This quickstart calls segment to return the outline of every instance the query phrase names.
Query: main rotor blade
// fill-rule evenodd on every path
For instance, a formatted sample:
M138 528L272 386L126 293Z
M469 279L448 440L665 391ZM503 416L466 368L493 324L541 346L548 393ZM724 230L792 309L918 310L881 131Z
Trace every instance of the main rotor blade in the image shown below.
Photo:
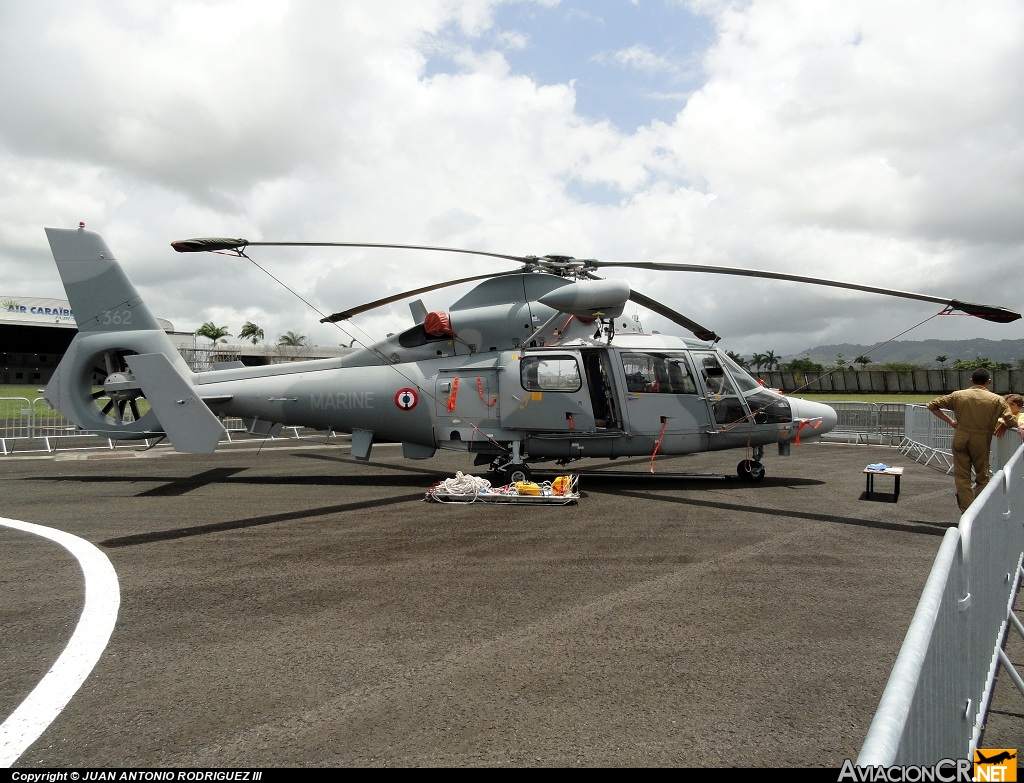
M400 293L364 304L348 310L336 313L321 319L321 323L331 323L347 319L367 311L420 294L447 287L469 282L522 273L522 270L513 270L479 275L447 281Z
M716 333L700 325L676 311L649 297L631 289L629 300L646 308L691 331L698 339L713 342L717 342L720 338Z
M685 271L773 279L841 288L942 304L955 310L993 322L1007 323L1020 319L1022 314L997 306L964 302L959 300L884 288L783 273L737 268L687 264L652 262L605 262L593 260L586 260L585 265L590 268L604 268L613 267L646 269L658 271Z
M233 250L240 251L246 247L263 246L294 247L341 247L420 250L438 252L449 252L504 259L527 264L537 263L537 258L530 256L519 256L449 247L395 244L344 242L269 242L257 241L253 242L239 238L195 238L172 242L170 246L178 252L202 252L224 250Z

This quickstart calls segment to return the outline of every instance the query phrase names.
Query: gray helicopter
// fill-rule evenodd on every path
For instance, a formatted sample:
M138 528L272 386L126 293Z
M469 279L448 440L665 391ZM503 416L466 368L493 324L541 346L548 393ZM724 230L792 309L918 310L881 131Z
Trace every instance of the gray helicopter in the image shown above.
M374 442L400 442L406 459L429 459L440 449L472 453L476 466L488 465L503 482L528 480L532 463L555 461L562 466L578 459L673 455L730 449L746 450L736 472L742 480L762 480L764 447L775 443L780 455L788 455L793 442L818 437L834 428L838 419L832 407L769 390L717 347L718 335L620 281L598 278L595 269L618 267L715 273L790 280L935 302L988 320L1009 322L1021 316L1003 308L834 281L743 269L680 264L605 262L560 256L517 256L429 246L329 243L248 242L241 239L194 239L171 243L178 252L225 251L244 256L248 247L292 245L394 248L476 254L517 262L517 269L438 283L324 317L324 321L340 321L379 306L448 286L477 281L477 285L443 312L428 312L420 301L413 302L414 326L343 357L255 367L229 362L206 372L193 373L158 323L100 235L82 228L45 230L79 329L43 397L81 428L114 439L168 438L177 452L212 453L225 433L221 418L241 418L250 434L271 436L287 425L351 434L351 454L358 460L369 460ZM645 333L637 320L622 316L630 300L693 332L694 339Z

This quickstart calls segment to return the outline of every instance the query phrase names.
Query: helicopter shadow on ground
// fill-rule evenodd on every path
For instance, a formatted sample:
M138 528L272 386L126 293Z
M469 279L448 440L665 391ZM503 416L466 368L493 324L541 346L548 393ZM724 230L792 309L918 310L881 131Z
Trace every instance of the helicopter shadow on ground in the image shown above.
M399 503L421 501L426 490L444 476L436 472L413 467L370 462L364 462L359 465L399 472L389 474L386 480L388 489L414 489L416 492L264 515L118 537L99 542L102 547L115 548L167 541L279 523L293 522L331 515L341 515ZM138 498L177 497L214 485L243 485L257 487L287 486L292 487L308 487L312 490L336 487L377 487L383 485L380 473L360 476L333 475L267 476L254 472L250 475L238 475L257 466L249 465L240 467L220 467L185 476L135 474L62 476L58 478L34 477L28 481L52 481L109 484L158 484L133 495Z
M384 498L284 512L202 525L198 525L113 538L99 542L100 546L108 548L119 548L212 534L286 522L298 522L319 517L344 514L396 504L423 500L423 492L412 494L406 494Z
M710 473L645 473L638 471L571 471L580 477L581 485L586 488L588 479L599 480L603 488L620 487L635 488L639 485L649 484L659 489L696 490L702 489L729 490L748 490L755 487L768 488L793 488L823 485L825 481L802 477L767 477L756 483L739 479L735 476ZM535 478L553 476L559 472L534 469L533 474ZM561 474L568 472L563 470Z
M68 475L57 478L37 477L25 479L31 481L68 481L84 483L136 484L143 483L154 483L160 485L137 493L134 497L168 497L179 496L215 484L239 484L323 487L364 486L378 486L382 483L380 475L351 476L333 475L303 475L293 476L237 475L258 466L249 465L240 467L221 467L186 476L156 475L128 475L123 472L116 475ZM363 462L359 465L395 471L405 471L409 475L388 475L387 482L389 486L429 488L433 483L444 478L443 474L433 471L373 462Z
M787 519L801 519L809 521L928 535L941 536L945 534L948 525L930 522L914 521L896 522L785 509L774 509L762 506L743 505L689 497L671 497L628 489L624 490L608 486L604 486L592 491L598 494L605 493L613 493L618 496L631 497L640 500L657 501L695 507L708 508L732 513L774 516ZM788 482L780 480L779 486L789 486Z

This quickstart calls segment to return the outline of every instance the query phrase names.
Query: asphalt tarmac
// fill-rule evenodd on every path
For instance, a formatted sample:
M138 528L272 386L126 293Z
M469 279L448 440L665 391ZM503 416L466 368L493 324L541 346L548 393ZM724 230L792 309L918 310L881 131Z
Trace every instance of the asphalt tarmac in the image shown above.
M649 460L580 462L582 500L571 507L424 503L425 490L458 471L481 475L466 454L448 454L423 462L403 460L398 445L376 444L370 462L356 462L341 439L234 443L207 457L127 449L0 457L0 516L67 531L96 545L111 560L120 585L120 609L110 642L76 696L15 763L16 767L533 766L837 767L858 754L946 527L958 521L952 478L883 446L804 443L788 459L767 454L765 481L751 485L732 478L673 478L672 473L734 475L740 451L658 459L652 476ZM57 659L75 628L84 602L83 573L67 550L36 535L0 526L0 722L14 711ZM877 462L906 466L898 502L893 503L891 478L877 478L872 499L865 498L864 465Z

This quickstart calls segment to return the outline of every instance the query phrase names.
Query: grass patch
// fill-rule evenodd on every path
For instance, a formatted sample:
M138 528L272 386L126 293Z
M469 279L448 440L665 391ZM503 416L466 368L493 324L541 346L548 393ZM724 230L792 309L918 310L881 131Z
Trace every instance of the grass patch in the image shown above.
M8 419L20 417L26 415L25 410L32 407L32 401L41 396L40 386L33 386L0 385L0 419ZM36 407L41 411L48 410L48 406L42 405ZM23 398L11 400L1 399L6 397Z
M49 407L44 401L32 406L35 400L42 397L42 387L35 385L0 385L0 419L8 419L17 418L27 415L24 411L29 408L34 409L36 421L44 421L48 419L60 419L60 414ZM144 415L150 408L147 400L139 399L136 403L140 416ZM94 391L99 391L101 387L94 387Z
M864 393L860 394L837 392L794 392L791 396L824 402L849 402L890 403L925 404L941 395L935 394L904 394Z

